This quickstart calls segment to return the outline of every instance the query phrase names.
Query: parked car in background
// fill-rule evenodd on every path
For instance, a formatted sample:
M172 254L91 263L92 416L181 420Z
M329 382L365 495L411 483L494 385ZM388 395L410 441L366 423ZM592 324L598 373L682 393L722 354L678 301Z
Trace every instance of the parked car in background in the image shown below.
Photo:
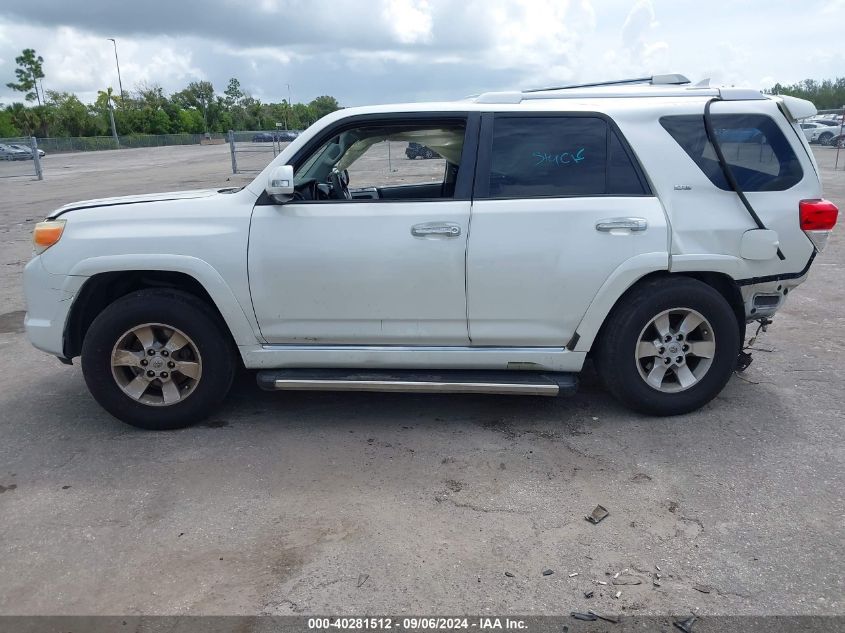
M32 151L30 147L24 145L16 144L11 144L10 147L25 152L30 159L32 156ZM46 154L43 149L38 148L38 155L40 159L46 156Z
M838 148L845 148L845 133L841 134L838 133L832 137L826 144L827 145Z
M826 145L837 135L836 131L833 127L817 122L802 122L800 126L807 139L811 143L816 143Z
M32 158L31 152L27 149L25 150L19 149L15 146L7 144L0 144L0 159L5 160L27 160Z
M299 134L298 132L289 130L284 131L270 132L264 132L256 133L252 138L252 142L290 142L296 139Z
M409 142L408 146L405 151L407 157L412 160L418 158L427 159L442 158L439 154L430 148L417 142Z

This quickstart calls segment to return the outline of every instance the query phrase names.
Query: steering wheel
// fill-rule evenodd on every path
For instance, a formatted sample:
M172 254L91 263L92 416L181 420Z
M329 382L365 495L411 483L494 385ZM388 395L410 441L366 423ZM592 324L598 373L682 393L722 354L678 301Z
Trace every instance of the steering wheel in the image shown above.
M352 198L348 187L348 176L344 177L337 169L332 169L328 178L331 189L330 196L332 199L347 200Z
M311 179L301 184L296 190L292 196L292 200L297 201L318 200L320 197L317 181L313 179Z

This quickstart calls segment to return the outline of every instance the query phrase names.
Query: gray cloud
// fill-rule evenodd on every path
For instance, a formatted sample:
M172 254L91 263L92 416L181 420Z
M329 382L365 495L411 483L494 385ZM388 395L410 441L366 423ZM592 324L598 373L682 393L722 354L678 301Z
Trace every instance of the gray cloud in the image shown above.
M148 0L130 3L111 0L29 0L0 8L0 101L21 100L3 85L13 78L13 58L25 47L34 47L45 57L45 88L75 92L91 101L98 90L117 83L109 37L118 38L124 87L131 88L138 82L159 83L170 93L197 79L208 79L222 92L229 77L238 77L245 89L266 102L285 98L290 83L294 100L307 101L321 94L334 94L344 105L407 100L452 99L479 92L664 72L684 72L695 78L706 74L716 81L756 85L775 79L788 82L808 77L835 76L839 71L838 28L845 20L845 5L839 0L807 0L801 13L826 12L825 19L815 23L812 41L795 37L795 9L762 0L753 0L716 11L688 1L628 0L342 0L321 4L299 0L167 0Z

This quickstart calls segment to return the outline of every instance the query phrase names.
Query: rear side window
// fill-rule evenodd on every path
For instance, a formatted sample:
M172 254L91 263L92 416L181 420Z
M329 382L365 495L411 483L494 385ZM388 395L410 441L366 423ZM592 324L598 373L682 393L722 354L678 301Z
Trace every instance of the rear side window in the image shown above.
M775 122L769 116L753 114L721 114L712 116L713 127L725 158L741 189L746 192L781 191L791 188L803 179L803 172L798 159L790 144ZM720 167L715 151L707 138L703 116L695 115L661 117L660 123L712 182L715 186L727 191L731 189Z
M495 117L493 129L491 165L489 184L489 198L557 197L607 195L642 195L648 193L639 172L619 138L604 119L597 117L504 117Z

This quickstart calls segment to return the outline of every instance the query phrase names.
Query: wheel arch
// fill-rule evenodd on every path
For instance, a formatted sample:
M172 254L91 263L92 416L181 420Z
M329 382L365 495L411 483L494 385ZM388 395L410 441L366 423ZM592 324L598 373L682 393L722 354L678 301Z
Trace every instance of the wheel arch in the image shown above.
M682 277L693 278L709 286L721 294L729 304L737 321L741 343L745 340L746 324L744 303L739 287L733 279L727 274L710 271L694 271L672 272L665 270L654 270L638 277L632 281L600 315L600 325L584 329L586 336L582 332L582 326L587 319L586 315L576 333L577 338L574 346L570 342L571 350L592 353L596 343L600 338L604 327L613 311L623 300L629 294L642 285L656 279L664 278L668 279Z
M80 355L85 335L94 319L109 305L118 299L138 290L153 288L164 288L178 290L192 295L200 299L212 309L221 326L231 337L234 345L253 344L257 342L253 327L234 295L220 278L225 288L200 281L196 276L184 271L140 267L117 270L107 270L90 275L77 294L66 319L63 336L63 350L65 358L70 359Z

